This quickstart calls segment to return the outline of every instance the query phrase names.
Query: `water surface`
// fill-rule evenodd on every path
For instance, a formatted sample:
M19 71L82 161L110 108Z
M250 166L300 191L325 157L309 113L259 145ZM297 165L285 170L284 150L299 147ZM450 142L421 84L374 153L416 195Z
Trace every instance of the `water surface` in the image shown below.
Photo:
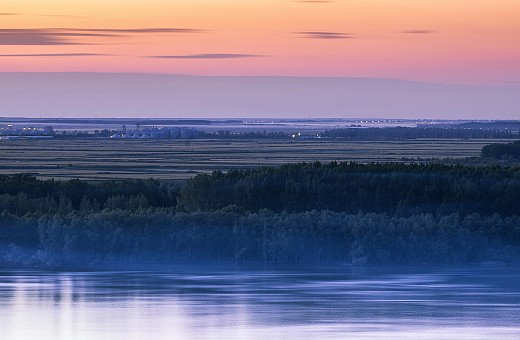
M507 268L489 269L478 268L468 269L411 270L397 269L354 269L342 267L318 268L260 269L218 268L174 269L162 272L138 271L66 272L26 271L0 271L0 339L6 339L263 339L520 339L520 270Z

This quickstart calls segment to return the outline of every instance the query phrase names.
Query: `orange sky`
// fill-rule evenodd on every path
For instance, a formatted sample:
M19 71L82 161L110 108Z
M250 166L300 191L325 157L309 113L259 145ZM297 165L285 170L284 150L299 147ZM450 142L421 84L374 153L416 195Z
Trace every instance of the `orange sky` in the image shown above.
M2 0L0 7L0 71L81 71L166 73L200 75L272 75L381 77L453 83L498 84L520 81L520 2L516 0L351 0L323 1L259 0L99 0L80 1L59 0Z

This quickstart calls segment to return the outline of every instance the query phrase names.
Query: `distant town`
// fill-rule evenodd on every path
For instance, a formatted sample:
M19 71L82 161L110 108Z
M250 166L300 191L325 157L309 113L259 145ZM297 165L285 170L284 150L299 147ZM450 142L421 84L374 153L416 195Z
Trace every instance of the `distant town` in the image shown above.
M50 125L42 127L26 126L14 127L11 123L4 127L0 127L0 139L37 139L60 138L89 138L132 139L188 139L199 138L200 131L194 128L144 127L142 129L138 123L134 129L128 129L124 124L121 129L96 129L92 131L88 131L68 130L64 129L57 131Z
M191 120L145 119L141 120L123 119L46 119L0 118L0 139L6 140L29 139L52 139L89 138L118 140L169 139L191 139L256 138L297 139L315 139L328 138L354 140L399 140L423 138L480 139L516 139L520 138L520 121L469 121L423 120L333 119L295 119L263 120L259 119L243 120Z

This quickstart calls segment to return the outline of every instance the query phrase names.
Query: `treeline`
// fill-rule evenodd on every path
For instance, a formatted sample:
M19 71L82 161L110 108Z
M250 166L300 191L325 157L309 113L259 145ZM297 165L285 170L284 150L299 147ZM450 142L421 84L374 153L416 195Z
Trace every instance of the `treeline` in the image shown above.
M147 180L132 179L122 180L110 180L92 183L75 179L66 181L46 180L39 180L33 176L22 174L17 174L10 176L0 176L0 212L4 212L18 216L22 216L26 214L37 215L57 213L66 214L75 211L89 213L100 211L104 209L112 210L117 209L134 210L152 208L175 208L178 194L178 186L151 179Z
M19 218L4 214L0 215L0 261L11 265L44 266L68 265L73 266L119 265L141 263L182 263L198 261L296 263L339 262L355 265L421 265L444 264L448 265L489 262L517 264L520 259L520 217L503 218L497 215L486 217L475 214L462 217L458 214L439 216L424 214L405 217L389 216L385 214L350 214L327 211L317 211L294 213L275 213L266 210L250 214L241 214L225 211L186 213L171 213L159 210L147 211L106 210L93 214L45 215L38 218Z
M155 180L130 180L97 182L40 180L28 175L0 176L0 263L35 265L92 265L112 263L207 261L228 261L295 262L302 263L336 261L352 264L457 264L490 261L518 263L520 255L520 168L455 166L436 164L374 164L338 163L322 164L317 162L247 170L234 170L196 176L179 186Z
M496 143L487 145L483 147L481 153L483 158L490 158L499 160L503 159L507 159L520 160L520 141L516 141L516 142L504 144L505 143Z
M482 139L491 138L503 138L507 139L514 138L519 138L519 134L509 129L487 129L456 127L386 127L382 128L346 128L327 130L321 135L325 137L358 140L400 140L424 138L443 139L469 139L478 138Z
M232 170L226 173L216 172L210 175L199 175L188 181L181 187L178 202L178 208L187 211L211 211L229 207L241 212L255 212L261 209L269 209L276 212L286 211L293 212L320 210L354 213L361 211L403 216L425 213L445 215L458 212L463 215L478 213L482 215L490 215L497 213L505 216L520 215L520 167L470 167L457 165L388 163L382 164L337 163L323 164L317 162L304 164L286 165L274 168L268 167L246 170Z

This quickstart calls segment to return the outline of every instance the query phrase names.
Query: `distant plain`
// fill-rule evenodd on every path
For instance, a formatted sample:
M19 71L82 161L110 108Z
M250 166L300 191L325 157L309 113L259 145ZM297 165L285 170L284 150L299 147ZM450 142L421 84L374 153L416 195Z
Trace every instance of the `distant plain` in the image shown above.
M29 173L41 178L71 179L76 178L92 181L123 178L152 178L175 181L190 178L199 173L207 173L217 170L241 169L262 166L274 166L288 163L345 161L368 162L393 162L420 158L425 161L431 159L460 158L478 156L483 146L498 141L489 139L481 140L432 139L397 141L344 141L328 139L301 140L243 139L212 140L206 139L182 140L112 140L73 139L69 140L0 140L0 174Z

